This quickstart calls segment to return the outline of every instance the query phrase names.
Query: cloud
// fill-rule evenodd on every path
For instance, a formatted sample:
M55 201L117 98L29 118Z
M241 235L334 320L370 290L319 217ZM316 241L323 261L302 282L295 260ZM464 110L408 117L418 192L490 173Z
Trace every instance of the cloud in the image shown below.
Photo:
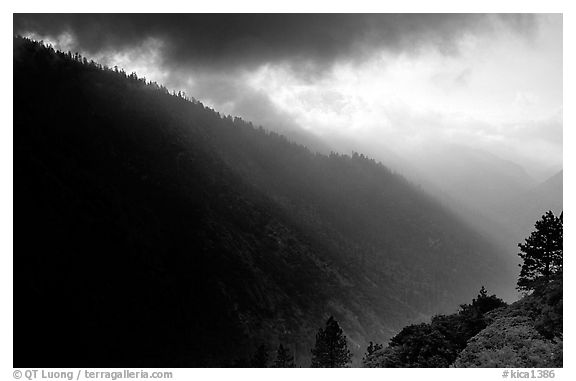
M305 74L317 74L336 62L361 60L376 50L414 53L427 48L434 48L445 54L457 54L459 39L465 34L489 33L502 27L523 35L529 35L536 26L533 15L432 14L185 14L14 14L14 34L34 33L54 37L67 33L73 36L78 46L88 53L95 54L101 51L124 50L139 44L146 39L157 39L163 42L163 64L172 68L191 67L196 70L225 71L257 67L266 63L285 63Z
M409 158L419 148L450 142L478 147L529 166L562 163L562 120L547 118L562 106L562 15L402 14L286 14L92 15L46 15L14 14L14 33L52 41L60 49L77 51L109 66L117 65L175 90L182 90L222 113L238 116L293 138L300 134L300 142L318 144L319 140L339 142L338 149L349 152L351 147L377 157L387 147ZM314 133L307 136L302 130Z

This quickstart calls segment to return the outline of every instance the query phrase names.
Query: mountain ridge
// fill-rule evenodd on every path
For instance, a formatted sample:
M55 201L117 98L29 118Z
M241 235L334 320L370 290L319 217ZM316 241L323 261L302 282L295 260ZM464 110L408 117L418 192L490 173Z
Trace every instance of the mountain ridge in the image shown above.
M358 353L370 337L383 341L409 321L421 320L469 297L482 281L497 283L501 270L492 245L429 197L401 177L363 155L316 154L238 118L224 117L199 102L168 93L163 87L68 53L58 52L26 39L14 38L14 116L15 192L18 196L17 232L27 231L34 239L18 239L21 255L15 257L15 336L34 339L43 344L31 349L26 344L15 344L15 365L112 366L229 366L241 363L246 353L262 342L290 344L305 366L315 331L329 313L338 317ZM73 352L66 342L80 332L99 345ZM50 312L38 320L36 309ZM65 313L73 304L78 311L70 315Z

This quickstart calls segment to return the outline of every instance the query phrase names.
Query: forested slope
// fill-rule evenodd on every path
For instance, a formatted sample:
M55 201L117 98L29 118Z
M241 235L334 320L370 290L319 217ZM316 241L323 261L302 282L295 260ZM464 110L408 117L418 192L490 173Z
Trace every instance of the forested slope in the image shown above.
M362 155L319 155L241 119L225 117L199 103L126 73L106 68L75 55L62 53L25 39L14 38L14 162L15 226L14 285L15 367L106 366L224 366L244 364L245 357L261 343L283 343L296 351L298 365L307 365L314 333L330 313L337 317L356 350L359 354L370 337L383 341L408 322L424 318L470 298L481 284L495 284L506 271L492 245L406 180Z

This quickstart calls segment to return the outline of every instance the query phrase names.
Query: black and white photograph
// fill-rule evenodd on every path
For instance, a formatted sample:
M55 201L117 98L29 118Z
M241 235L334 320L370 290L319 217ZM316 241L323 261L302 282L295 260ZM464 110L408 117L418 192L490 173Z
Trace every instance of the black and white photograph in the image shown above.
M563 13L329 13L318 13L12 13L12 105L14 225L13 277L13 375L27 379L109 379L97 369L138 369L223 368L498 368L490 379L522 378L555 379L563 367ZM386 379L386 373L376 370L368 376Z

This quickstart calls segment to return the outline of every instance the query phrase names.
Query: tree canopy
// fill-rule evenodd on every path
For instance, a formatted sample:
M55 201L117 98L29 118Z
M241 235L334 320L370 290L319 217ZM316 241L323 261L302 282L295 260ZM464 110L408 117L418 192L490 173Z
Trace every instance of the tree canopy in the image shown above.
M453 364L459 354L466 346L470 339L487 327L486 314L500 307L505 307L506 303L494 295L489 295L483 286L477 297L473 299L471 304L464 304L460 306L460 311L450 315L438 315L432 318L431 323L414 324L403 328L398 334L391 339L387 348L369 346L363 361L363 367L447 367Z
M334 368L347 367L351 360L352 355L348 347L347 339L337 321L332 316L327 320L325 329L320 328L316 336L316 342L314 347L312 350L312 367L321 368Z
M532 291L540 285L548 283L552 276L562 272L563 260L563 214L557 217L552 211L548 211L535 225L536 230L531 233L524 243L519 243L520 252L519 255L522 259L521 270L517 285L517 289L528 292Z

